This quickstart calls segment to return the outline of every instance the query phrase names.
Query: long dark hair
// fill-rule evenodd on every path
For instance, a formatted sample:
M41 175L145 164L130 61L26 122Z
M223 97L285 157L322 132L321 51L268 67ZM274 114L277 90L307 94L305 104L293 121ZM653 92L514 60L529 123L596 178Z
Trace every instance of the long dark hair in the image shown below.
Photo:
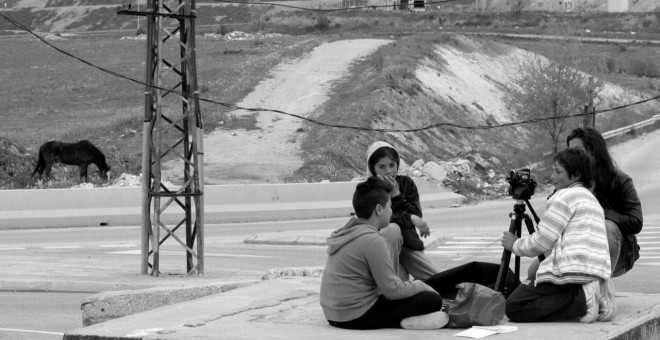
M597 198L605 197L618 170L608 150L606 142L600 133L595 129L588 127L581 127L571 131L567 138L567 145L574 139L580 139L586 150L595 160L595 167L594 172L595 188L594 193Z

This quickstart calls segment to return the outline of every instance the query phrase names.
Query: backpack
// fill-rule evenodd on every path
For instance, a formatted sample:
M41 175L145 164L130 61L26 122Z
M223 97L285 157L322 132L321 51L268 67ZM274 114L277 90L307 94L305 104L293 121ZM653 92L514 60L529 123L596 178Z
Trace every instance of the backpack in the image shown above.
M446 327L455 328L464 328L474 326L489 326L499 324L504 317L506 300L502 293L493 290L487 287L476 283L464 282L455 286L459 289L455 299L446 301L446 311L449 317L449 321Z

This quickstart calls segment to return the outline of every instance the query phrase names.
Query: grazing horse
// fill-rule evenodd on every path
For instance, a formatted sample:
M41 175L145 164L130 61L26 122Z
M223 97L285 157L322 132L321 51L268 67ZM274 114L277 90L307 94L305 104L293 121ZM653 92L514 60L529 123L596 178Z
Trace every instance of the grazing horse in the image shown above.
M53 164L58 162L68 165L76 165L80 167L80 178L87 183L87 168L89 164L95 164L99 170L99 176L106 180L109 180L109 172L110 166L107 165L105 156L100 150L87 140L83 140L75 143L68 143L57 141L49 141L40 146L37 164L31 176L33 177L38 173L40 179L45 170L45 177L50 180L50 175Z

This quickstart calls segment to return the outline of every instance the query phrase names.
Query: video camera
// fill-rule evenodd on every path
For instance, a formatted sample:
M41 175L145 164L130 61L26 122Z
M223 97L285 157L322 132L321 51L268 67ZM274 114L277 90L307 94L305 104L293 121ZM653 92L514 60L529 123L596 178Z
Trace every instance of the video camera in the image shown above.
M517 200L529 200L534 193L537 184L531 177L530 169L526 168L522 168L518 169L510 170L510 174L507 180L510 185L508 193L510 196Z

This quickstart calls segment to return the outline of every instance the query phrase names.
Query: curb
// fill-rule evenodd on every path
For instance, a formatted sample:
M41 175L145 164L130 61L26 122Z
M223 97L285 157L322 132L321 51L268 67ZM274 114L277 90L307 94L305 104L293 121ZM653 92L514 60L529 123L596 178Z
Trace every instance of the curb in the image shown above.
M217 284L212 284L189 287L160 287L129 291L113 291L100 293L88 297L81 303L82 317L83 327L103 322L177 303L190 301L211 295L221 293L235 289L244 287L258 283L260 281L240 281Z

